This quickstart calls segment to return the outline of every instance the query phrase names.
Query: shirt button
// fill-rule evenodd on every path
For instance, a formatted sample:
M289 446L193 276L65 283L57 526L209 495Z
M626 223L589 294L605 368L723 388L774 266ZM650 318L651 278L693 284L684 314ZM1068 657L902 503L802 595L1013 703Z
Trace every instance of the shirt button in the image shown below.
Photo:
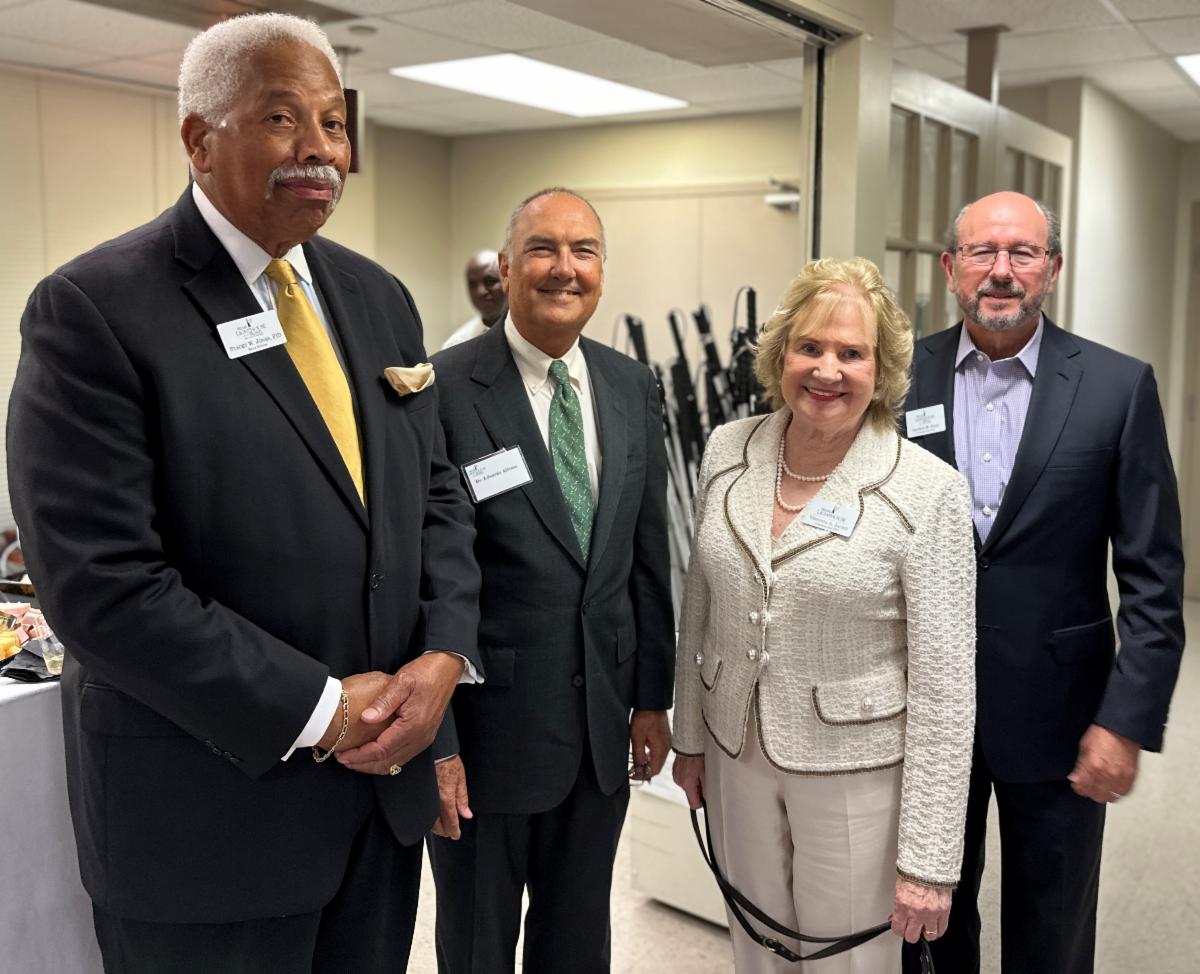
M986 517L990 517L994 513L992 508L989 506L983 506L981 513Z
M982 459L985 463L991 461L992 456L989 452L985 452L982 457Z
M757 658L757 649L752 648L747 651L747 658L752 661Z
M749 621L753 624L758 624L760 617L758 610L754 610L749 613Z
M694 657L694 661L697 666L702 666L704 659L703 654L697 652Z
M581 688L584 684L584 679L582 675L577 674L572 677L572 686L576 688Z
M863 699L861 705L862 711L868 713L872 712L874 709L874 703L872 699L868 697Z
M976 354L977 361L983 361L984 357L982 353L978 352Z
M989 412L994 412L994 406L992 402L987 403L985 409Z

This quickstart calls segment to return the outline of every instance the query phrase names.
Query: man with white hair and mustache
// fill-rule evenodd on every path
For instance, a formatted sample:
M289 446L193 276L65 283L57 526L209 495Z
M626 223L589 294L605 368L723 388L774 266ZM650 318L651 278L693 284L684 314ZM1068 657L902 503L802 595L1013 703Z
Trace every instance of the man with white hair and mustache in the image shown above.
M1063 265L1059 221L1053 213L1025 195L994 193L965 207L954 221L941 262L964 317L960 325L921 340L913 356L913 382L904 410L905 434L963 472L971 488L977 552L977 720L963 864L946 934L931 944L937 970L973 974L980 970L978 892L984 868L985 831L991 795L996 797L1002 852L1001 950L1003 974L1087 974L1092 971L1101 849L1106 807L1133 789L1141 751L1160 751L1183 646L1181 529L1177 489L1153 372L1150 365L1059 329L1041 311ZM1120 594L1115 635L1108 591L1109 548Z
M299 18L267 13L228 20L195 37L183 58L179 83L181 133L194 181L175 205L152 222L69 262L38 285L22 319L23 348L9 414L10 485L27 561L48 618L68 648L63 698L69 791L80 862L107 974L379 974L405 970L415 918L423 838L438 814L437 788L429 748L456 683L477 677L477 570L471 510L447 456L417 312L405 286L378 265L316 235L338 202L351 154L337 58L320 28Z

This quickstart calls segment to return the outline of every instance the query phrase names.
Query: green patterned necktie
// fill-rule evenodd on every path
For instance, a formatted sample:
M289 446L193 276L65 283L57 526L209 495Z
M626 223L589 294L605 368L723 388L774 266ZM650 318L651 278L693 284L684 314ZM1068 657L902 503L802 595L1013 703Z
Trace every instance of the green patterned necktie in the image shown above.
M573 525L585 560L588 556L594 507L586 453L582 414L579 400L571 384L566 364L559 359L550 363L549 374L556 386L550 410L550 451L562 494L567 504Z

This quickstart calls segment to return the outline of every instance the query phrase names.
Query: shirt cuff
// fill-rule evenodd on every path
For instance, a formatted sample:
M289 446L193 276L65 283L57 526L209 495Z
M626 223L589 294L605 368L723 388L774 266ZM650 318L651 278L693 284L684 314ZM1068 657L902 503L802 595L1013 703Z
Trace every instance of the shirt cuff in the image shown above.
M463 661L464 665L463 671L458 681L458 685L469 684L481 684L485 682L469 659L462 655L448 650L427 650L426 653L433 652L445 652Z
M286 762L297 749L314 746L318 744L329 725L341 702L342 687L339 680L329 677L320 698L308 721L293 745L281 759Z

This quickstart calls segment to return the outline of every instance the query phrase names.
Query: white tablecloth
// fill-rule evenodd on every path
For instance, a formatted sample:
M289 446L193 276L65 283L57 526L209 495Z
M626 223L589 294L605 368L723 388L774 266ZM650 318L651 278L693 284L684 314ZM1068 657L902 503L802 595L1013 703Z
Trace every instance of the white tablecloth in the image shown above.
M0 678L0 937L0 970L17 974L101 974L102 967L92 924L91 905L79 879L76 849L69 817L64 766L60 695L58 683L27 685Z

